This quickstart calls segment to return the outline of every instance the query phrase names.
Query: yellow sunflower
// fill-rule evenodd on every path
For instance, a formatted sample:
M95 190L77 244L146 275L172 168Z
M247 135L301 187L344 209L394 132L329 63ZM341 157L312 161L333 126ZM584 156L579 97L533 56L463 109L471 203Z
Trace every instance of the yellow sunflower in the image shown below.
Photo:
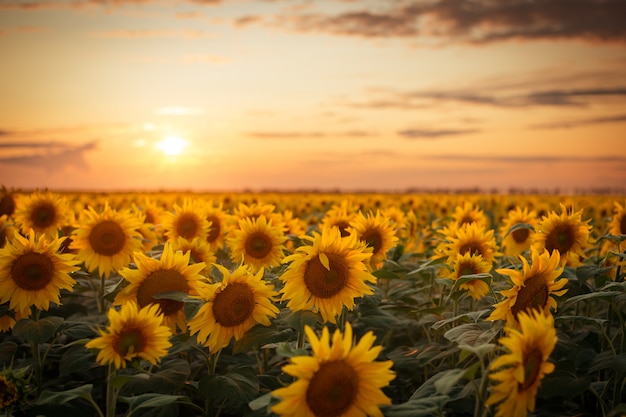
M616 236L622 235L626 235L626 204L623 206L617 202L614 202L614 206L613 215L609 224L609 234Z
M520 228L508 234L502 241L502 246L505 254L511 256L518 256L524 251L530 248L533 236L535 232L527 228ZM511 228L517 224L528 224L536 228L537 222L536 213L532 210L529 212L527 207L521 208L517 205L514 210L509 211L507 217L504 219L499 231L501 236L504 236Z
M319 311L324 321L336 322L336 318L341 312L344 306L350 310L354 308L354 299L374 292L368 283L375 284L376 278L369 272L367 264L372 255L371 249L357 239L355 233L343 238L339 229L335 227L324 227L320 233L314 232L314 236L301 236L303 240L312 241L312 245L304 245L297 248L295 253L284 258L283 263L291 263L286 271L279 277L284 283L281 300L289 300L287 307L294 311L305 310Z
M43 236L36 240L35 233L32 229L26 238L18 234L0 250L0 303L9 302L9 309L16 311L23 311L33 306L41 310L48 310L50 302L60 304L60 293L62 289L72 291L75 281L69 274L80 269L76 266L77 262L72 254L59 254L58 250L62 240L57 238L51 241L46 240Z
M495 417L526 417L528 413L534 411L536 394L544 376L553 372L555 368L554 364L548 361L557 341L553 315L534 310L519 313L519 330L511 327L506 328L507 335L499 339L499 343L507 348L508 352L495 359L490 365L490 379L497 382L491 389L491 393L486 402L488 406L498 404Z
M209 231L209 226L204 209L204 206L187 198L183 203L182 207L177 204L173 204L173 212L166 212L162 214L163 227L165 235L171 243L180 236L188 240L198 237L202 239L206 239Z
M334 332L331 345L328 327L324 327L319 339L312 329L306 325L305 331L312 349L312 356L300 356L292 357L289 364L283 366L282 370L297 379L287 387L274 390L271 395L279 398L280 402L271 408L273 412L284 417L351 417L362 416L383 417L380 406L391 404L391 400L382 391L396 376L391 369L393 361L375 361L381 350L382 346L374 346L375 337L370 330L354 345L351 325L347 321L344 336L338 329Z
M561 203L561 214L552 211L538 222L537 231L534 236L533 243L540 251L545 248L550 252L558 251L563 262L567 265L575 267L581 265L581 258L585 258L585 251L590 245L590 237L591 227L588 223L589 220L582 221L582 210L575 212L572 210L567 210L565 206Z
M272 220L267 220L263 214L255 218L245 218L239 221L239 228L234 230L231 237L226 239L226 243L230 250L231 259L236 263L241 262L251 267L254 272L280 265L286 249L285 242L287 239L283 231L283 227L273 225Z
M141 250L142 246L141 235L138 231L141 225L140 219L127 210L117 211L109 207L107 202L100 213L91 207L83 211L77 227L72 233L72 241L69 249L78 250L76 257L83 262L88 272L93 272L97 269L101 277L109 277L113 271L118 271L129 264L133 252Z
M0 248L4 246L6 242L12 239L15 233L15 231L12 225L8 220L7 215L0 215Z
M567 279L558 279L563 270L560 260L559 251L553 251L551 255L546 249L541 253L535 248L531 246L531 255L532 267L524 257L520 256L523 266L522 271L507 269L496 269L498 273L508 276L513 283L513 287L507 290L500 291L502 295L507 298L495 305L495 309L488 318L488 320L506 320L507 325L516 325L519 321L518 316L520 312L535 309L540 310L547 314L551 314L551 308L556 310L557 304L553 296L561 296L568 291L562 288L567 284Z
M3 185L0 191L0 216L5 215L8 217L10 217L14 214L16 206L16 200L13 193L8 191Z
M370 260L371 267L380 268L383 261L386 257L387 252L397 244L398 240L395 227L391 224L389 219L377 211L374 216L371 212L365 215L360 211L350 223L349 231L356 234L357 238L367 244L367 246L372 248L372 256Z
M268 219L272 219L276 207L272 204L268 204L261 202L256 202L251 204L241 203L233 210L233 214L228 219L228 225L226 233L226 237L232 237L232 233L236 230L240 228L239 223L241 220L248 219L255 219L262 216ZM274 225L278 227L278 224Z
M208 277L213 264L218 261L215 255L212 251L210 244L206 241L196 237L191 241L180 237L171 245L175 251L182 251L183 253L190 252L190 262L195 263L204 263L205 267L202 272L206 276Z
M458 226L461 226L465 224L471 224L473 223L485 228L489 226L489 219L481 208L475 205L469 201L465 201L463 205L457 205L453 214L452 215L453 222Z
M436 255L433 257L447 257L449 262L454 262L457 253L464 254L469 253L473 255L480 254L483 258L485 262L493 263L497 256L501 255L498 249L493 229L487 229L477 223L467 223L457 227L453 224L443 228L444 237L435 250Z
M228 217L227 213L223 210L223 204L221 203L216 206L209 205L207 204L204 209L206 218L209 224L208 234L206 240L210 246L211 251L215 252L219 249L223 248L225 240L225 236L227 229Z
M480 254L473 255L468 252L464 254L457 253L455 261L451 264L452 270L448 270L441 275L445 278L449 278L456 280L465 275L484 274L490 272L492 267L491 263L485 261ZM462 283L458 288L462 290L466 290L473 299L478 300L483 298L489 291L489 285L485 282L479 279L475 279Z
M9 303L8 302L1 306L0 307L0 312L5 313L0 316L0 332L8 331L14 326L16 322L24 318L28 318L31 312L30 308L22 310L12 310L8 308Z
M202 262L189 265L191 252L174 251L171 243L166 241L162 254L159 259L149 257L140 252L135 252L133 256L137 269L123 268L118 272L129 284L119 292L114 301L114 305L122 305L133 300L141 308L151 304L157 304L164 317L164 322L175 332L177 324L180 329L186 329L185 318L183 307L183 302L165 298L154 298L159 294L176 291L192 295L197 295L198 281L205 279L201 274L206 265Z
M136 358L143 359L156 366L166 354L171 346L169 339L171 335L170 327L163 325L163 317L159 310L158 305L152 304L139 308L135 302L131 301L124 304L118 312L114 307L109 309L107 315L109 324L106 330L99 329L100 335L85 344L86 349L99 349L96 360L102 365L113 364L116 369L125 368L128 362Z
M204 305L200 308L195 316L189 321L188 326L191 334L198 334L198 341L208 347L211 353L215 353L229 344L232 338L238 340L242 338L248 330L258 323L266 326L270 326L270 317L275 318L279 311L277 307L272 303L278 295L271 284L264 281L262 269L255 276L247 266L241 265L231 273L221 265L216 264L215 267L219 269L223 276L222 281L214 284L204 285L199 288L199 298L205 301Z
M44 234L48 237L53 239L58 237L58 230L68 224L68 214L70 210L69 204L66 198L58 194L50 192L40 192L38 191L21 197L15 211L14 218L16 224L20 225L22 234L27 235L30 229L34 230L36 234Z
M335 205L325 213L324 217L321 220L320 228L323 228L327 226L334 226L340 229L341 236L345 237L349 235L350 222L355 218L358 210L349 199L344 199L339 205Z

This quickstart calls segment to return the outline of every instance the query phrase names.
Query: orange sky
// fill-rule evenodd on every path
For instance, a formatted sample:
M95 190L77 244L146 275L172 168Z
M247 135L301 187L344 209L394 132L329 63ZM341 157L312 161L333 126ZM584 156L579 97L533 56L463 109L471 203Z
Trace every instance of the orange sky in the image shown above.
M165 189L212 190L311 189L401 191L409 188L558 189L569 192L599 188L623 190L626 185L626 56L626 3L620 0L469 1L258 0L119 0L21 1L0 1L0 48L3 57L0 78L0 184L10 188L41 188L83 190L118 190Z

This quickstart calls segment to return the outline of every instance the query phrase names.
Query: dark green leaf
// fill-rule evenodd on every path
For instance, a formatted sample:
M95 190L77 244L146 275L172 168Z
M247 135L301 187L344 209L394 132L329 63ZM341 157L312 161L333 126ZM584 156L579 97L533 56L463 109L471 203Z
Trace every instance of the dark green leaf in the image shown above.
M122 392L123 395L132 395L142 394L150 392L163 394L175 392L185 383L191 372L189 364L186 360L178 359L165 362L157 369L141 378L134 378L129 380L125 385Z
M41 405L49 404L56 405L60 405L72 400L79 398L87 399L91 397L91 392L93 388L93 384L87 384L66 391L56 392L45 390L43 391L37 400L36 404Z
M131 412L129 415L135 410L144 408L163 407L178 401L186 399L186 396L160 394L152 393L149 393L131 397L125 397L123 396L117 397L122 401L129 404Z
M59 366L60 376L67 376L74 372L76 372L87 369L94 366L95 358L96 356L90 350L85 348L84 345L76 345L66 349L60 361Z
M261 325L257 325L247 331L243 338L234 342L233 349L234 354L248 351L270 343L277 343L291 340L294 333L292 329L286 329L279 331L274 328Z
M571 306L580 301L586 300L599 299L609 299L621 294L621 292L617 291L600 291L574 296L568 299L559 305L559 310L564 311Z
M389 406L381 407L381 409L386 417L429 417L442 414L437 411L442 410L449 399L449 396L445 395L437 395L427 398L413 399L401 404L394 404Z
M581 394L590 386L591 380L588 376L579 377L571 373L557 370L557 371L547 375L542 381L537 395L541 398L562 397L567 398L571 398Z
M205 398L212 400L217 407L223 406L234 408L245 406L258 396L259 388L258 376L252 367L239 366L229 370L231 371L224 375L211 374L206 376L199 381L199 390Z
M48 341L53 337L61 324L65 320L61 317L53 316L49 316L35 321L31 319L23 319L16 322L12 330L14 336L23 338L27 340L40 344L46 343Z

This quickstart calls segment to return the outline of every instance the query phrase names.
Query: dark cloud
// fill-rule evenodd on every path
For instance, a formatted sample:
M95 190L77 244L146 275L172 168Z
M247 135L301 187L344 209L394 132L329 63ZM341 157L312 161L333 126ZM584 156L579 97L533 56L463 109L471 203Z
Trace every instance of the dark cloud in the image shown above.
M564 129L577 127L582 126L602 124L619 123L626 122L626 114L622 114L613 116L601 117L563 121L549 123L537 124L530 126L531 128L536 129Z
M283 140L296 139L314 139L329 138L352 137L371 137L373 134L363 131L328 132L315 131L305 132L246 132L246 136L258 139Z
M444 137L464 135L476 133L481 131L478 129L408 129L397 132L398 135L408 139L438 139Z

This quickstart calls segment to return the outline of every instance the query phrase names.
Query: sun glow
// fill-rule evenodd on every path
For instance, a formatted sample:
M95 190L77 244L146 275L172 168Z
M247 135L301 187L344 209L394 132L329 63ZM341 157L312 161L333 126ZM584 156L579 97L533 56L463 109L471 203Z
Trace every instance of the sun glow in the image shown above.
M186 146L189 145L187 141L176 136L168 136L156 144L156 147L161 150L165 154L173 156L181 154Z

